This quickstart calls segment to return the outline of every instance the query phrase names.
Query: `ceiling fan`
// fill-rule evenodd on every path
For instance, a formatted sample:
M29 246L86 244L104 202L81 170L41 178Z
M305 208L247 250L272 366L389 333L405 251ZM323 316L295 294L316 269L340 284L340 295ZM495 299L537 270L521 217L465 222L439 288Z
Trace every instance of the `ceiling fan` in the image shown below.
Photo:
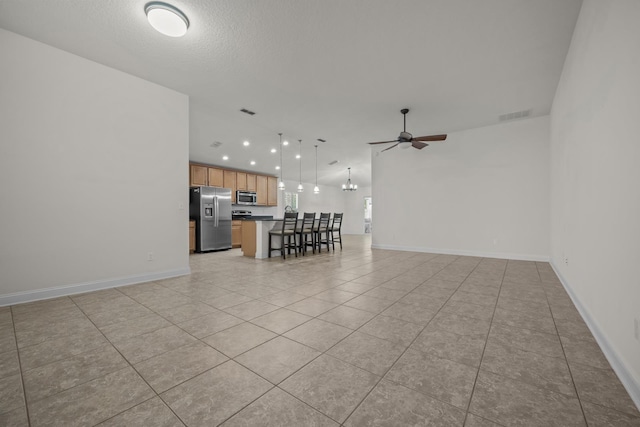
M402 148L409 148L410 145L418 150L430 145L422 141L427 141L431 142L436 141L442 141L446 140L447 136L446 134L434 135L418 137L413 137L411 133L406 132L406 115L410 109L406 108L401 110L404 121L404 129L396 140L376 142L370 142L371 145L397 142L392 146L381 151L387 151L399 145Z

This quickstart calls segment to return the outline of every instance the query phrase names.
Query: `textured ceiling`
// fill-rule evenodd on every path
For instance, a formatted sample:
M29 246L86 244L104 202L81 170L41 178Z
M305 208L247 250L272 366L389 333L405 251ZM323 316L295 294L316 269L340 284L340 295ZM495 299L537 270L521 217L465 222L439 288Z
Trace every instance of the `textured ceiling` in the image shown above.
M278 144L278 131L294 143L284 149L284 179L298 180L297 139L303 139L303 182L315 181L313 145L319 144L319 184L337 184L346 180L346 168L351 165L353 181L363 186L370 183L370 148L365 142L394 139L402 129L401 108L408 107L407 130L417 136L449 132L497 123L499 114L531 109L531 116L548 115L581 4L581 0L272 0L266 1L218 0L170 0L188 16L191 26L186 36L175 39L158 34L146 21L143 0L0 0L0 27L190 95L190 159L223 165L222 154L230 156L229 167L273 173L279 158L268 151ZM420 151L408 150L406 155L429 156L429 147ZM241 107L258 112L254 117L239 112ZM210 146L215 140L223 144L217 148ZM244 139L252 142L248 148L242 145ZM338 165L328 166L331 160L339 160Z

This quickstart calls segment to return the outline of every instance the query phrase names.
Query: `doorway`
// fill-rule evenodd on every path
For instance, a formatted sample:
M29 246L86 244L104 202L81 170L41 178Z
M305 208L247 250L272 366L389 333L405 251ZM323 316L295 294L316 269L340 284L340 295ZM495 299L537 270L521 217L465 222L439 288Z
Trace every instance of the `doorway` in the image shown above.
M370 197L365 197L364 200L364 230L365 234L370 234L372 231L372 198Z

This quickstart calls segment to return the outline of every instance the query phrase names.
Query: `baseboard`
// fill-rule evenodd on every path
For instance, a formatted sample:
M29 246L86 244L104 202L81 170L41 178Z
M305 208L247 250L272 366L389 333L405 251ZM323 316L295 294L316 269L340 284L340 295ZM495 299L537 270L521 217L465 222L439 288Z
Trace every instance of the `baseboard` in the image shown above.
M550 264L569 296L596 340L602 351L636 406L640 409L640 383L638 383L614 350L606 337L599 328L587 309L581 303L579 299L560 272L555 263L551 259Z
M402 246L379 244L373 244L370 246L374 249L380 249L404 251L429 253L453 255L468 256L491 258L509 259L514 260L532 261L549 262L549 256L545 255L516 254L510 253L500 253L477 251L460 250L436 248L418 247Z
M190 274L190 267L185 268L130 276L63 286L9 294L5 295L0 295L0 307L5 306L41 300L93 291L151 281L180 276Z

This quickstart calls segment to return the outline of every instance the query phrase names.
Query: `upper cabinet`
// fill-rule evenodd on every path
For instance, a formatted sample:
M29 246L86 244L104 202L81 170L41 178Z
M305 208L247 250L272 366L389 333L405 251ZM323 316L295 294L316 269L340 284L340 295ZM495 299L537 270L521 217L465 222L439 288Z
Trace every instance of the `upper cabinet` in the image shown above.
M237 175L236 171L224 170L223 179L223 183L224 183L223 187L231 189L231 197L232 203L236 203L236 181Z
M267 179L267 206L277 206L277 178L270 176Z
M268 196L267 191L267 184L268 176L258 175L257 174L256 183L257 181L256 200L257 205L267 205Z
M214 187L224 187L224 171L223 169L208 167L208 178L209 182L208 185Z
M236 175L236 189L246 191L247 189L247 173L243 172L237 172Z
M277 206L277 178L273 176L259 175L241 171L230 170L212 166L200 164L190 164L189 174L190 180L190 186L206 186L230 188L232 192L232 203L236 204L236 190L243 190L256 192L256 205L267 206Z
M257 191L257 187L256 176L255 174L247 174L247 191Z
M208 186L208 171L207 173L208 168L205 166L190 164L190 187L203 186Z

